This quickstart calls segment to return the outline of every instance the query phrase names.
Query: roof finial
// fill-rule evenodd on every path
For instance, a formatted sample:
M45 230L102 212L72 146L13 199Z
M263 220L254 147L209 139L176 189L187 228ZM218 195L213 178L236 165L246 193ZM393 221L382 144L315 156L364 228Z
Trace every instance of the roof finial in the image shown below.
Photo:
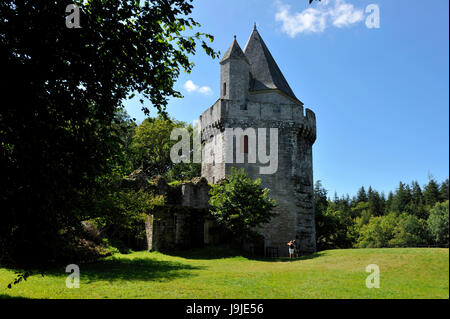
M236 35L234 35L234 40L236 40Z
M254 23L254 31L256 31L257 30L256 23L255 21Z

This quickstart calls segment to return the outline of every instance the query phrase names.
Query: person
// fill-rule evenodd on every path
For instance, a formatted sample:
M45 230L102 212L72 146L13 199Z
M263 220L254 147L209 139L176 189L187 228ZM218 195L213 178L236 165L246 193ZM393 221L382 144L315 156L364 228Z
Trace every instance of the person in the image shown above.
M294 255L295 241L296 240L292 240L287 243L287 244L289 248L289 256L291 260Z
M296 241L294 239L293 243L294 242L295 251L295 255L297 259L300 255L300 248Z

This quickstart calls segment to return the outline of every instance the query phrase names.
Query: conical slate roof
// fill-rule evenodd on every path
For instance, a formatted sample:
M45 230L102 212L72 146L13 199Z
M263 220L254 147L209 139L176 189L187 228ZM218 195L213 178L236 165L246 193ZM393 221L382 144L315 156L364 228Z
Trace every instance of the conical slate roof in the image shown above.
M234 39L231 45L226 52L223 57L221 61L222 62L230 58L243 58L247 60L245 55L244 54L237 41L236 40L236 36L234 36Z
M256 91L272 89L278 89L294 99L298 100L286 80L271 54L260 35L255 26L253 31L244 49L244 53L250 63L253 80L251 84L250 91Z

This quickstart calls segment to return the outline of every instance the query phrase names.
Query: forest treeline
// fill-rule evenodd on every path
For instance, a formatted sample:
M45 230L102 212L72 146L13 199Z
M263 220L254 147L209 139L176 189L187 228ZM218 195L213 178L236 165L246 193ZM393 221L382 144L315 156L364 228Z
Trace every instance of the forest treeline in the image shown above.
M338 197L335 193L333 198L329 197L320 180L315 183L314 192L315 196L316 218L317 246L318 250L341 248L404 247L448 247L449 241L449 179L439 183L431 176L428 183L422 187L415 181L409 184L401 182L395 191L390 191L387 197L371 187L367 188L361 187L352 199L349 195Z

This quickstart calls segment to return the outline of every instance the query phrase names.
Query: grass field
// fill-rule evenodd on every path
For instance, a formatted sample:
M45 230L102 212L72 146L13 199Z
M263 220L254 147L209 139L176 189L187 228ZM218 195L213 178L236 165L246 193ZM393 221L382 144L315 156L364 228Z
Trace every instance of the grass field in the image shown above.
M436 248L404 248L331 250L303 257L294 261L283 258L274 260L248 259L224 247L210 248L169 255L156 252L136 252L126 255L118 254L96 263L80 265L80 288L68 289L65 284L66 278L65 267L49 271L45 276L33 275L28 280L8 290L7 286L15 277L14 271L0 268L0 298L18 297L31 298L409 298L449 298L449 250ZM380 271L380 288L368 289L365 284L368 274L365 270L368 264L378 264Z

